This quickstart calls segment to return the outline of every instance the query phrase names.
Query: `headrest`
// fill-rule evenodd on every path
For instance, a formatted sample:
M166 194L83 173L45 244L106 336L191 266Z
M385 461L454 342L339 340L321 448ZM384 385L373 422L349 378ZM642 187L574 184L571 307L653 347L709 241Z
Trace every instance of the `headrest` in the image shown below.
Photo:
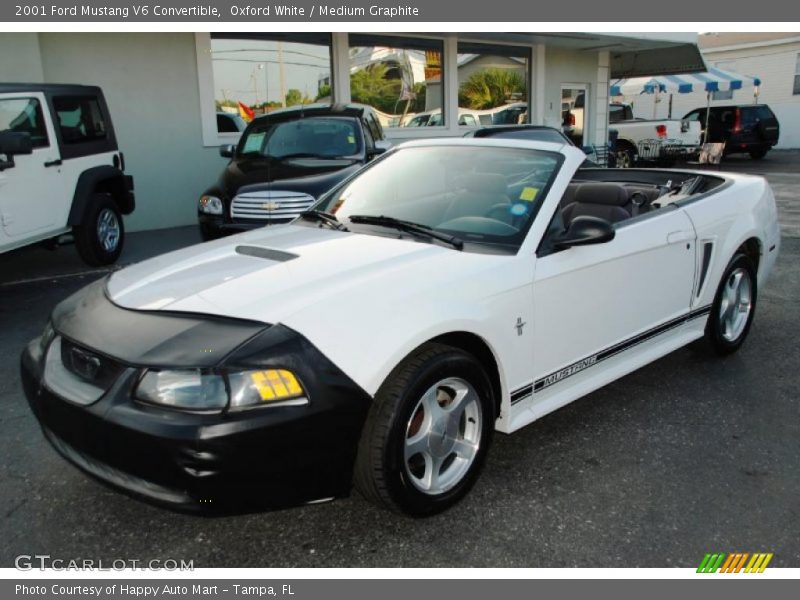
M575 194L574 201L579 203L618 206L623 206L628 204L628 194L625 188L620 184L604 182L588 182L580 184Z
M507 183L505 177L496 173L473 173L463 177L461 181L464 188L470 192L475 193L489 194L496 196L502 196L508 194Z

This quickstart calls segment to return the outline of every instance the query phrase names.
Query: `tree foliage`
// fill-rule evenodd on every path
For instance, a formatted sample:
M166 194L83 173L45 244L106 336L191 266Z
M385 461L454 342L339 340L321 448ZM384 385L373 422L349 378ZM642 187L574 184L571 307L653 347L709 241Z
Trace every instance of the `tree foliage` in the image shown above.
M459 106L476 110L482 110L494 108L525 97L525 79L519 71L509 69L489 68L472 73L461 85L459 91Z

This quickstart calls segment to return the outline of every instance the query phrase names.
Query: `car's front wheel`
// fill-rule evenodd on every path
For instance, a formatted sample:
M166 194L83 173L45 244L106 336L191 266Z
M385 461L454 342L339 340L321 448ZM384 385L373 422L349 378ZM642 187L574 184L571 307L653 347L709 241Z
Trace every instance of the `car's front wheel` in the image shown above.
M495 417L495 402L490 381L482 365L470 354L446 345L432 343L425 345L401 363L390 375L377 393L362 433L354 475L356 489L370 501L413 516L426 516L442 511L459 501L469 490L477 479L491 441Z
M95 266L112 264L117 260L122 250L124 239L124 227L121 214L116 204L109 194L98 193L93 195L81 223L73 228L73 233L78 253L87 264Z
M725 355L736 351L743 343L749 331L755 313L757 294L756 270L750 258L743 254L737 254L728 265L719 285L706 328L705 337L717 354Z

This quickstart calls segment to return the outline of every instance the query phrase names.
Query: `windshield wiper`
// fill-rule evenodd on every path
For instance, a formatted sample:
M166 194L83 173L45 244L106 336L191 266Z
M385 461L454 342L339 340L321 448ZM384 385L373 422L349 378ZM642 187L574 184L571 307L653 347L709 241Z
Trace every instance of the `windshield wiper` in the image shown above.
M300 217L307 220L314 220L326 224L332 228L341 231L349 231L346 226L341 223L333 214L318 210L311 210L300 213Z
M352 215L348 217L352 223L382 226L389 227L421 237L426 237L438 240L447 243L459 250L463 249L464 243L460 238L451 235L438 232L433 229L429 226L408 221L402 220L387 216L361 215Z

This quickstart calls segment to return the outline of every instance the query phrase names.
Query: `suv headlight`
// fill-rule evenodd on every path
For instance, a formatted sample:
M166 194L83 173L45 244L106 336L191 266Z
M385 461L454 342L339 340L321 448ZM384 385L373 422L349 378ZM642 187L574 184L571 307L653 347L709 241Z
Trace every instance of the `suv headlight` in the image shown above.
M202 195L199 201L199 210L204 213L208 214L217 215L223 214L223 203L219 198L207 195Z
M221 374L199 369L182 369L178 370L147 370L137 385L134 396L143 402L192 411L220 411L228 406L233 410L261 406L290 406L307 404L308 400L303 387L293 372L283 369L265 369Z

